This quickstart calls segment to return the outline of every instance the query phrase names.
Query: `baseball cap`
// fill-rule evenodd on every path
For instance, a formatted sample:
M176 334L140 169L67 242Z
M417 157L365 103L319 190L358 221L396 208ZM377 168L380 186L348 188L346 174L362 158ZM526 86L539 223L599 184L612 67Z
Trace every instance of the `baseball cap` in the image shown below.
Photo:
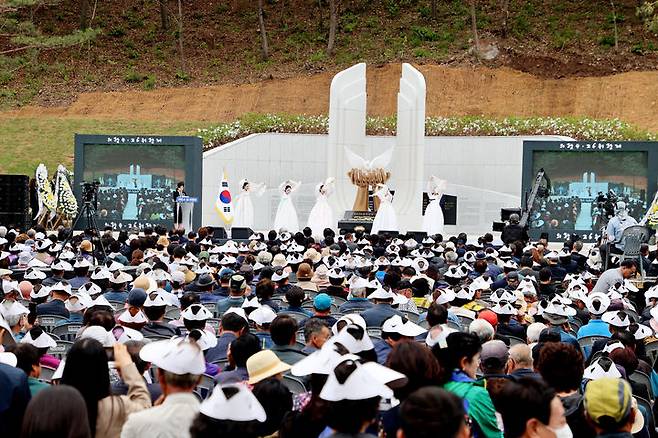
M624 420L628 418L632 408L632 391L630 385L622 379L605 377L600 379L590 381L585 388L584 402L585 410L593 422L602 427L619 425Z
M331 297L325 293L320 293L314 298L313 303L313 307L318 310L323 311L323 310L327 310L331 307L332 301L333 301Z
M480 356L481 363L484 370L491 369L496 369L505 365L509 358L509 351L507 346L502 340L491 340L483 344Z
M237 290L242 290L246 289L246 281L243 275L236 274L231 277L230 282L230 289Z
M128 305L138 307L142 307L147 299L147 295L144 289L140 288L133 288L128 295L127 301Z
M490 323L493 327L496 327L498 323L498 316L492 311L487 309L482 311L478 314L478 319L483 319Z

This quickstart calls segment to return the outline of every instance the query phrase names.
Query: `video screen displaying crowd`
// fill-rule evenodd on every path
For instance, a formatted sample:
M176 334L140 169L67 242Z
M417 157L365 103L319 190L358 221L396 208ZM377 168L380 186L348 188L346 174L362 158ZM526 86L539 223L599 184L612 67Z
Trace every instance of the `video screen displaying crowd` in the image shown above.
M310 229L292 235L284 230L255 234L245 241L215 240L212 226L189 232L159 228L130 232L76 235L64 246L70 230L48 232L38 227L23 232L0 227L0 271L2 298L0 309L0 437L359 437L479 437L655 437L656 358L658 354L658 288L653 280L637 281L640 264L646 275L655 275L656 248L644 245L641 257L605 270L598 248L584 249L582 242L497 242L490 233L471 243L466 235L425 237L370 235L359 229L340 236L326 229L322 241L313 240Z

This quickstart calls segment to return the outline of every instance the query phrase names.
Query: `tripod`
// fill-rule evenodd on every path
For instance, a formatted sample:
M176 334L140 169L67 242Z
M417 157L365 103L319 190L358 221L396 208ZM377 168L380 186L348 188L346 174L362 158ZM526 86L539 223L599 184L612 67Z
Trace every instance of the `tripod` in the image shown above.
M71 231L63 243L61 252L73 237L73 232L81 218L85 217L87 228L85 229L93 231L94 235L91 239L92 245L97 242L105 260L107 255L101 239L101 234L95 218L96 213L93 200L85 198L83 205L72 224ZM92 248L92 254L94 265L97 265L97 259L93 250L93 245Z

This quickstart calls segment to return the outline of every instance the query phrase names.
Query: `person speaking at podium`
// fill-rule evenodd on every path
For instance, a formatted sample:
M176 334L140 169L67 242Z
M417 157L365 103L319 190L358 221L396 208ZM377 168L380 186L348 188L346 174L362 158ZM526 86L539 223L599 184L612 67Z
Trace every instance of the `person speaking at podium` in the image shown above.
M175 204L174 207L174 220L175 228L179 229L182 225L181 221L182 215L182 211L181 213L180 207L177 202L178 196L187 196L187 193L185 191L185 185L182 181L177 183L177 187L175 191L173 191L173 199Z

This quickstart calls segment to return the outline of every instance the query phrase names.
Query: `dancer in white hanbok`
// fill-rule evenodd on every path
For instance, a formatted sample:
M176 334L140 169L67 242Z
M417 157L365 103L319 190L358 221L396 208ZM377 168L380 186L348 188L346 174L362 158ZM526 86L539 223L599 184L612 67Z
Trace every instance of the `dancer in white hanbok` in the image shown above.
M236 197L235 212L232 227L246 227L252 229L254 228L254 209L251 197L251 195L260 196L264 193L266 186L261 183L254 183L245 179L240 180L241 193Z
M297 213L291 197L291 194L298 189L301 183L290 180L285 180L279 187L281 198L276 214L274 222L274 229L278 232L282 229L292 233L299 231L299 225Z
M334 229L336 228L336 224L333 212L328 202L328 197L332 192L335 179L331 177L315 186L315 190L316 202L311 211L308 218L307 225L312 231L313 238L319 241L324 237L324 230L327 228Z
M387 185L378 183L372 196L377 196L380 200L380 204L373 223L371 234L376 234L380 231L399 231L396 213L392 204L393 197L389 190Z
M430 236L437 234L442 234L444 230L444 218L440 202L447 185L447 181L440 179L433 175L429 179L427 191L430 202L426 208L423 220L422 230L424 231Z

